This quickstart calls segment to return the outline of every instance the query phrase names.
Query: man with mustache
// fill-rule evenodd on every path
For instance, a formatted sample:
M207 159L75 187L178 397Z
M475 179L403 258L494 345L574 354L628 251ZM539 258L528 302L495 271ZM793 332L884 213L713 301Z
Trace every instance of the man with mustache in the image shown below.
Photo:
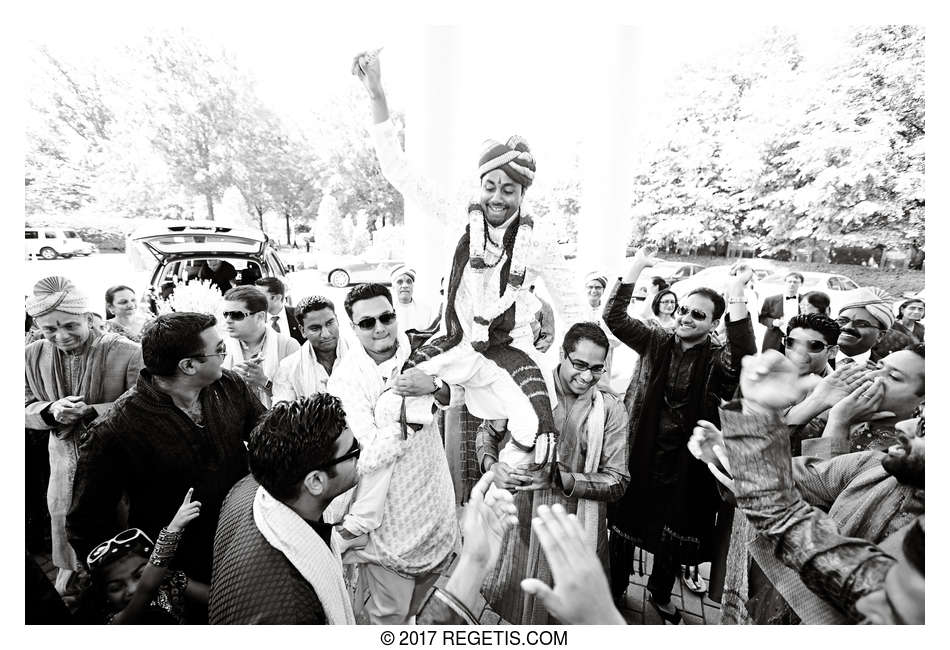
M865 291L851 302L841 307L836 320L841 328L838 343L839 352L831 366L835 367L839 364L853 362L864 364L871 360L871 350L878 343L895 320L888 305L872 292Z
M800 398L809 388L791 362L769 352L743 363L742 399L720 409L724 435L705 421L695 429L688 447L737 498L738 505L765 536L753 539L748 547L756 561L804 624L845 623L859 618L857 599L841 590L829 598L828 589L835 583L834 568L845 576L851 560L850 555L835 556L836 549L847 545L838 538L857 538L849 546L861 546L857 539L866 540L861 552L903 530L923 513L924 460L924 425L922 417L900 422L900 441L885 452L869 451L841 455L825 460L813 457L791 458L787 443L788 429L777 417L783 408ZM831 524L822 524L812 538L805 532L816 507L826 512ZM782 533L771 527L781 513L795 513L792 519L783 519ZM807 569L801 566L808 557L817 558Z

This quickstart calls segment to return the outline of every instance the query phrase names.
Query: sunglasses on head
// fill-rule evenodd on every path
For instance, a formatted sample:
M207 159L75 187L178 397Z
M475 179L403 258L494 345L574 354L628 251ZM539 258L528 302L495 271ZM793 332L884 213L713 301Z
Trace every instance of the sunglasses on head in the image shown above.
M87 556L87 566L91 570L98 566L102 565L114 558L119 557L118 552L139 547L146 553L150 552L153 545L152 540L139 528L130 528L118 534L114 537L96 546Z
M688 312L694 320L698 321L702 321L706 320L708 315L704 312L700 310L695 309L691 309L684 305L678 308L677 313L681 316L685 316Z
M223 311L223 317L230 320L235 321L242 321L247 317L251 315L259 312L235 311Z
M839 326L844 327L848 326L849 324L858 329L862 328L883 329L875 324L862 319L856 320L846 317L840 317L835 319Z
M368 331L374 329L378 320L382 325L387 326L393 323L396 318L396 313L390 311L382 314L377 317L367 317L360 320L356 324L360 329Z
M797 347L803 347L810 353L818 353L831 346L821 341L806 339L799 339L788 336L782 338L787 349L788 348L793 349Z
M362 449L357 439L354 437L353 443L348 451L343 455L317 467L316 469L326 469L333 466L354 458L359 458Z

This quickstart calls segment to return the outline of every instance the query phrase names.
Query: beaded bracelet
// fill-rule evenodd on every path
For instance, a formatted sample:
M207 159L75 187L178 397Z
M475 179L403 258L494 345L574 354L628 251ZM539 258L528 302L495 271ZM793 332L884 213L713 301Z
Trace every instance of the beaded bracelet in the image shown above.
M170 561L175 555L177 547L182 535L182 531L173 532L164 527L159 534L154 549L148 561L156 567L166 567Z

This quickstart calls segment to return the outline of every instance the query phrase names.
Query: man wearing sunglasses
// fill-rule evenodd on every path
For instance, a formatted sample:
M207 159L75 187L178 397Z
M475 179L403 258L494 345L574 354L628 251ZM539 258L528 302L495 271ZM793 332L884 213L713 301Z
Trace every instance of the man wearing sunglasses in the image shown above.
M327 392L340 398L353 434L363 447L360 486L334 506L331 520L343 522L338 527L344 562L359 564L360 589L369 595L365 610L373 624L405 624L413 617L459 543L459 528L455 510L454 488L433 411L448 406L453 392L444 382L415 368L400 372L410 353L409 341L398 322L389 290L381 284L360 284L349 291L343 304L360 345L351 347L328 380ZM411 434L404 438L398 423L398 414L404 397Z
M787 324L788 334L781 338L785 356L798 367L803 376L811 374L823 377L834 371L828 363L838 353L837 342L840 332L840 326L833 320L821 314L805 314L792 317Z
M876 345L893 324L895 318L889 306L875 294L865 289L851 302L842 306L836 319L841 329L838 341L839 351L832 365L837 368L837 364L854 362L864 365L870 361L872 348Z
M268 299L262 290L255 286L239 286L225 292L222 310L226 330L230 336L227 342L228 353L223 362L224 368L233 370L246 381L264 405L269 408L272 402L273 381L277 374L281 361L299 350L300 345L287 334L279 332L268 326Z
M678 624L681 615L669 599L681 565L696 565L712 559L716 551L717 513L721 504L715 484L705 467L691 456L685 444L698 419L717 421L720 399L730 399L737 388L741 358L757 352L744 289L753 272L748 267L728 279L726 299L709 288L698 288L683 298L676 313L674 331L650 327L626 314L636 281L643 271L656 263L651 250L639 249L627 274L615 286L605 308L604 321L617 338L640 355L640 370L629 387L626 402L630 424L629 473L632 481L624 496L607 511L612 533L610 540L611 587L615 598L621 598L628 584L635 546L655 554L653 568L648 584L651 604L663 620ZM722 345L709 336L726 314L726 342Z
M264 407L237 373L221 368L227 352L213 315L185 312L161 315L144 327L141 344L145 366L135 386L124 394L107 416L98 420L81 446L74 487L73 504L66 522L70 538L81 557L85 557L94 545L126 528L140 528L154 539L181 506L181 496L194 486L194 498L202 503L202 516L190 525L173 563L196 581L210 583L213 539L219 510L229 489L248 472L245 443ZM128 499L127 521L118 522L117 509L124 493Z

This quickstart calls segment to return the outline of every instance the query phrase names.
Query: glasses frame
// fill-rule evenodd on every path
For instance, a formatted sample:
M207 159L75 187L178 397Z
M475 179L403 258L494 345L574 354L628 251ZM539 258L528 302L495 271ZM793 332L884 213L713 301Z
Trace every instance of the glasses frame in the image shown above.
M353 458L358 459L362 451L362 447L356 437L354 435L353 443L348 451L343 455L317 467L314 469L321 470L325 470L336 465L347 461Z
M817 354L826 350L833 346L823 342L812 339L800 339L783 334L782 339L783 344L787 348L794 348L796 344L802 343L806 344L806 351L812 354ZM822 348L815 350L811 349L814 344L822 345Z
M596 366L590 366L584 362L573 359L570 354L566 354L566 358L571 362L573 368L579 372L590 371L592 375L602 375L606 370L606 364L601 365L598 370ZM577 364L583 364L584 368L579 368Z
M375 317L366 317L355 323L356 327L364 331L370 331L375 329L378 320L383 326L387 326L391 324L395 321L397 316L394 311L387 311ZM364 326L367 321L369 324Z
M846 317L839 317L835 318L835 322L842 328L850 324L852 324L854 328L861 329L871 328L872 329L882 330L885 329L881 327L863 319L856 320ZM860 325L857 323L863 323Z
M116 552L121 548L130 544L140 537L146 542L144 550L148 553L154 545L152 541L145 532L138 528L129 528L119 533L112 538L99 544L91 550L87 556L86 563L88 568L92 569L102 561L112 552ZM134 533L126 539L121 538L128 533Z
M705 322L709 318L709 314L697 309L691 309L684 305L680 305L676 310L677 315L683 316L689 313L694 320L701 322Z
M226 319L228 318L235 322L240 322L253 315L259 313L264 310L252 311L254 312L243 310L230 310L222 312L222 317ZM240 319L233 316L234 314L241 314Z

